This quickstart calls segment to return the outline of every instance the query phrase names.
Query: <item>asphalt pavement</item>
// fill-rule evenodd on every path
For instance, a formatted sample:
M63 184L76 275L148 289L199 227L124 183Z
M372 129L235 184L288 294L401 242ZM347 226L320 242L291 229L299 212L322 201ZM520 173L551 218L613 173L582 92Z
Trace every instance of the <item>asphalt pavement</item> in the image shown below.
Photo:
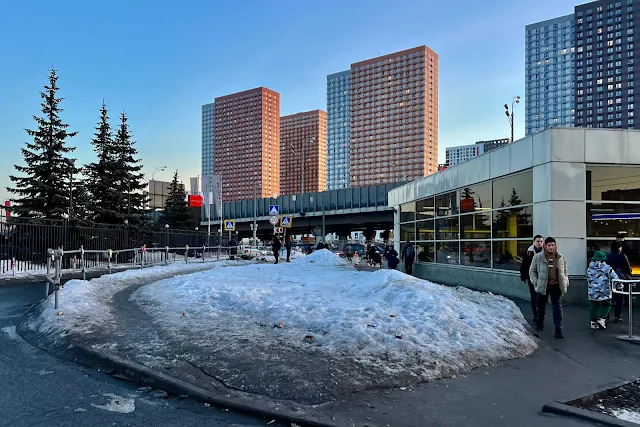
M58 359L24 341L16 333L16 324L30 305L39 301L44 294L44 283L0 286L0 383L2 387L0 394L0 426L25 427L46 426L171 426L182 425L189 426L242 427L265 426L269 420L262 420L239 415L221 408L209 407L188 398L182 399L172 396L168 398L156 397L152 390L142 390L136 385L118 380L102 372L90 370L79 365ZM271 427L282 426L274 422Z

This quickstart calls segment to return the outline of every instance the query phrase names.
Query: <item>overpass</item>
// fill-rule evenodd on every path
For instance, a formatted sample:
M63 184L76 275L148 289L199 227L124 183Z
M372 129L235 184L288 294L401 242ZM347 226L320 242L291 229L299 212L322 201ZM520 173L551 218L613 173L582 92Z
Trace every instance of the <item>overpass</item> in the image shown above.
M269 222L269 206L278 204L281 215L293 216L291 234L305 234L312 233L318 237L334 232L345 238L353 231L363 231L367 235L379 230L393 230L393 208L388 206L388 194L390 190L406 183L396 183L362 187L334 190L268 198L262 198L255 200L246 200L223 203L224 219L236 220L236 230L241 237L251 236L252 232L252 225L255 219L258 225L257 235L264 238L273 234L273 227ZM220 222L217 210L212 205L212 217L211 224L212 232L218 231ZM208 223L204 213L201 225L205 227ZM257 210L254 215L254 205Z

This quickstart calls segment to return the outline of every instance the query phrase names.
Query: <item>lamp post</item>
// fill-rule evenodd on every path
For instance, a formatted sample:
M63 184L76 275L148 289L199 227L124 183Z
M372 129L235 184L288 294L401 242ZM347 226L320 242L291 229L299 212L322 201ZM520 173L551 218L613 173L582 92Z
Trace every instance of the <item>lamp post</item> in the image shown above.
M154 177L156 172L161 171L165 171L167 167L168 166L162 166L155 168L152 172L151 179L149 182L149 197L151 197L151 181L154 181Z
M515 96L512 101L511 108L510 110L508 104L504 104L505 112L505 113L508 118L510 124L511 134L511 144L514 140L514 110L515 104L519 104L520 100L520 96Z
M165 224L166 234L166 242L165 246L168 247L169 247L169 224Z

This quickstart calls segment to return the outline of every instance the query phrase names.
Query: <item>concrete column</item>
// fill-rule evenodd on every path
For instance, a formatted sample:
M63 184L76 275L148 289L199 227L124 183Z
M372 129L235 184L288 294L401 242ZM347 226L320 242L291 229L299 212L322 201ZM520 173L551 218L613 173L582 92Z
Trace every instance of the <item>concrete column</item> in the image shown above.
M373 242L375 238L376 232L375 230L371 229L366 229L363 233L364 236L367 242Z
M400 207L401 206L398 205L394 206L394 234L393 241L394 249L399 253L401 253L400 240Z

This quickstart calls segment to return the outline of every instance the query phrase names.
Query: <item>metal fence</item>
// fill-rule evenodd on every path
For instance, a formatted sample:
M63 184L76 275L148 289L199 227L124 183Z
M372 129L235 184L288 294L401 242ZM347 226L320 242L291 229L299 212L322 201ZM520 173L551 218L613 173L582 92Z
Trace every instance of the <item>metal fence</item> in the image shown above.
M66 251L80 250L101 251L124 248L141 248L145 246L150 249L155 248L178 247L227 246L228 236L208 235L205 230L189 230L159 229L119 225L89 224L80 224L73 221L14 218L0 224L0 273L45 270L47 260L47 248L60 248ZM72 268L71 262L67 259L62 268Z

